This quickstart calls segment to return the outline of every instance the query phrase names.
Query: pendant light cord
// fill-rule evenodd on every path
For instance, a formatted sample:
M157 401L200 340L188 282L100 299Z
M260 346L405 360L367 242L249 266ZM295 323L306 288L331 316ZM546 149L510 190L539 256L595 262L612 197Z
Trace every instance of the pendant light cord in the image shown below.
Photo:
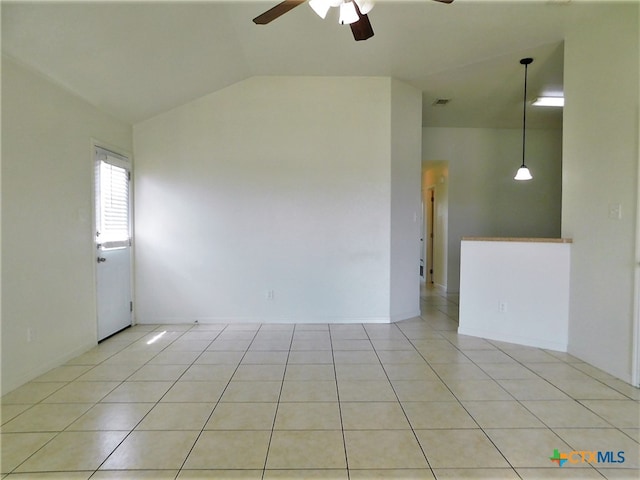
M526 141L525 143L526 137L526 110L527 88L527 81L528 63L525 63L525 77L524 86L523 109L523 133L522 140L523 144L522 153L522 167L525 167L525 149Z

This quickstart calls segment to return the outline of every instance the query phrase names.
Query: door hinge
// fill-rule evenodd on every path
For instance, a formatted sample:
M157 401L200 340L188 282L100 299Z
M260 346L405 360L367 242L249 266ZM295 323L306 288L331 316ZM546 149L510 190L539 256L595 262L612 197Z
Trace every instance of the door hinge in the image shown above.
M130 312L133 312L133 303L134 302L130 301Z

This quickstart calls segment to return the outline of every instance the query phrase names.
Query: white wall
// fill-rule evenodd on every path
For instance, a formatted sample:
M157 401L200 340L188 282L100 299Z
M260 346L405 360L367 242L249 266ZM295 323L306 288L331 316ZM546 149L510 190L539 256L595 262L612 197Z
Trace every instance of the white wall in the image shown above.
M520 241L489 241L463 240L461 247L461 276L460 313L458 333L507 342L566 352L568 339L569 305L569 284L571 243Z
M565 66L564 75L566 104L564 112L564 163L562 235L574 239L572 254L569 352L626 381L631 380L636 220L637 213L639 73L638 3L627 3L614 6L590 6L581 21L575 22L565 41ZM622 218L618 220L609 217L609 205L622 204Z
M420 274L419 270L421 225L421 136L422 114L422 95L420 91L400 81L392 80L391 101L391 219L391 271L390 282L391 286L390 315L393 321L420 315Z
M390 321L391 232L391 139L392 81L387 78L256 77L237 84L134 126L136 161L136 301L138 322L244 321ZM412 269L417 272L418 254ZM419 169L420 156L414 159Z
M42 77L31 72L3 57L2 62L2 391L7 392L36 376L95 345L97 339L92 214L92 188L93 176L92 137L129 151L132 147L131 126L115 120ZM33 340L27 343L27 331L33 329Z
M423 161L434 160L448 161L449 167L448 186L448 217L447 292L452 293L459 292L460 274L460 239L465 236L496 237L547 237L560 237L562 173L562 132L558 130L545 130L527 129L527 163L535 178L528 182L517 182L512 179L522 159L522 131L516 129L440 128L423 128Z

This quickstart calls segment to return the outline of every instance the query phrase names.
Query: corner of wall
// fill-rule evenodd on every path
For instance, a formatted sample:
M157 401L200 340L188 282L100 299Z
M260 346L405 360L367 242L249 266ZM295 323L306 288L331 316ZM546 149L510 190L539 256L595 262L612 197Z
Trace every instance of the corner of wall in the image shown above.
M418 316L420 311L420 268L421 190L421 175L422 95L419 90L403 82L393 79L391 83L391 135L390 168L391 190L390 215L390 314L392 321Z
M564 113L562 235L573 239L571 267L569 342L569 353L625 381L631 381L634 364L632 331L635 320L633 306L637 301L637 266L635 250L637 244L638 192L638 125L640 36L638 30L638 3L619 3L614 5L589 5L581 7L582 16L572 24L565 41L565 89L566 105ZM623 214L618 217L610 215L611 205L622 205ZM616 77L616 88L612 90L606 87L612 75Z

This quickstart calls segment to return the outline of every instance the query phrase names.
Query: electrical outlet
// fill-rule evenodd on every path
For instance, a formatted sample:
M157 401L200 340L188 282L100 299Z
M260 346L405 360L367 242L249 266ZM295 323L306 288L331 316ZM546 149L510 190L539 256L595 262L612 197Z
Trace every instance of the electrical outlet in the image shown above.
M507 311L507 303L505 302L499 302L499 312L502 313L506 313Z
M34 337L34 332L33 328L28 327L26 333L26 340L28 343L33 341Z
M266 291L266 298L269 300L274 300L274 296L275 296L274 290L270 289Z
M616 204L609 204L608 214L609 218L613 219L618 220L622 219L622 205L618 203Z

